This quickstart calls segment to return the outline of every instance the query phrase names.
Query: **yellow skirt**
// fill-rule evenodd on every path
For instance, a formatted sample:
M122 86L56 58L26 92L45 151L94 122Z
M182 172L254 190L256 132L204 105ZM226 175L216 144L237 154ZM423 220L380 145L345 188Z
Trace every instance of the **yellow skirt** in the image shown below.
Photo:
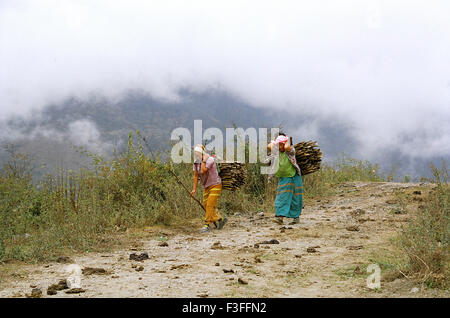
M213 185L209 187L204 190L203 199L203 204L205 208L206 212L205 217L205 224L211 224L221 219L221 216L218 210L218 200L220 196L222 189L222 183L217 185Z

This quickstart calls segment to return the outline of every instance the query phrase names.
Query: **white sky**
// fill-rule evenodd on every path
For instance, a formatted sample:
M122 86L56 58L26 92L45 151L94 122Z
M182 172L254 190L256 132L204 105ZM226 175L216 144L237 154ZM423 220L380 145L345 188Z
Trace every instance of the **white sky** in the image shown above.
M34 1L0 0L0 119L15 114L27 114L30 109L38 108L72 95L82 98L93 92L117 99L128 89L143 89L158 97L177 100L177 88L187 87L198 92L219 86L255 106L283 110L288 106L297 113L311 113L327 117L346 118L356 138L362 142L361 154L370 156L384 147L396 146L405 153L420 156L450 156L450 1L375 1L229 1L172 1L44 0ZM408 142L401 141L401 136L411 136Z

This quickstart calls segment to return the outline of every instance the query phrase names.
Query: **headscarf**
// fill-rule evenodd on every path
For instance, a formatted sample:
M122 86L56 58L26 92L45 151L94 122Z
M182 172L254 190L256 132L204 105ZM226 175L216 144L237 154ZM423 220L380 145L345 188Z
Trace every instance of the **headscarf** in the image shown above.
M203 153L201 154L206 154L206 152L204 146L200 144L196 145L194 148L194 152Z
M277 144L282 143L286 143L288 141L288 137L286 136L280 135L275 139L274 143Z

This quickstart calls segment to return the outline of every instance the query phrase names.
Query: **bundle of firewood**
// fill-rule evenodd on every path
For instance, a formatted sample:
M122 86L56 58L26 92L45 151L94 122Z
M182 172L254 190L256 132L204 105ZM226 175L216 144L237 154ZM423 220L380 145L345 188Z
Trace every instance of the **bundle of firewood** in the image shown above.
M299 142L294 146L295 150L296 161L299 166L301 170L301 175L306 175L315 172L319 170L321 166L322 157L322 153L318 146L317 141L308 141L304 142Z
M244 185L246 181L246 171L244 163L231 162L231 163L224 162L218 163L219 171L220 169L219 175L222 181L222 189L234 191Z

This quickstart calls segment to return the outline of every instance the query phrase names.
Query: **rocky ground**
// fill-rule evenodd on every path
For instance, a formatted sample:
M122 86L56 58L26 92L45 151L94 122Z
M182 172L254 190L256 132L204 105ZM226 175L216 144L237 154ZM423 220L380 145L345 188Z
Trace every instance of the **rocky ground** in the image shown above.
M395 192L402 191L410 196L410 209L416 208L433 186L407 183L365 183L359 182L344 184L336 196L320 200L316 200L305 207L300 218L300 224L291 225L286 222L283 226L272 223L272 213L241 213L231 216L223 230L202 234L198 233L199 227L168 228L154 227L144 229L139 239L127 249L104 253L90 253L63 258L47 264L17 266L3 281L0 290L0 297L216 297L449 297L448 290L429 289L396 271L389 271L387 265L383 265L383 257L392 250L392 239L411 216L399 209ZM381 287L376 289L367 288L367 265L376 262L381 265ZM64 280L71 280L78 270L71 263L79 265L80 289L67 289ZM73 275L66 273L70 265L74 271ZM52 285L50 291L48 296L47 288Z

